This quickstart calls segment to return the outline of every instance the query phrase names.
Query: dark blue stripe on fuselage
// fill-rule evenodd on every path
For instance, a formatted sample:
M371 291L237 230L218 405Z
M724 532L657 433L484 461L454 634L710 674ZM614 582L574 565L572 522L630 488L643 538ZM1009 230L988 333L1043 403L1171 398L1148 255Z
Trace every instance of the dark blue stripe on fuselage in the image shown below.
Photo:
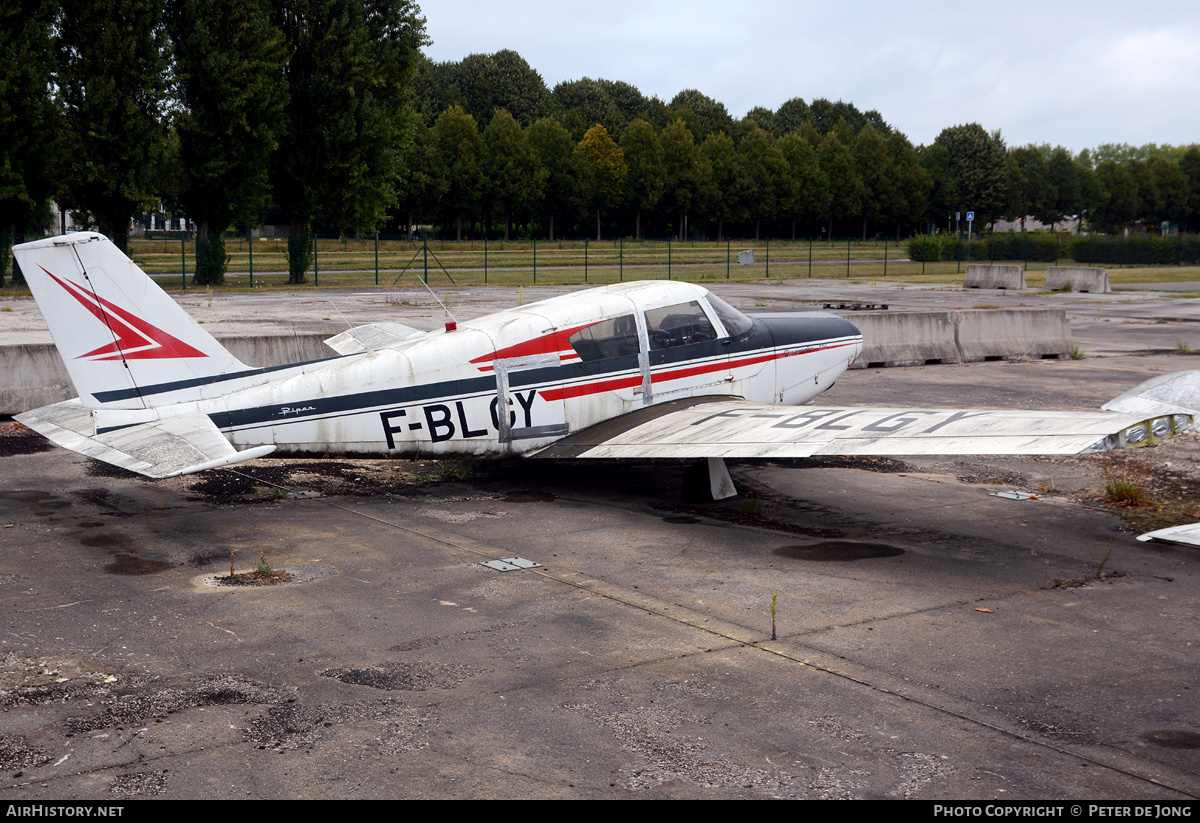
M330 357L290 364L257 368L217 375L211 375L141 387L97 392L93 394L97 401L103 403L167 393L195 387L242 379L247 377L337 360L350 355L337 355Z
M401 406L496 391L495 374L482 376L313 399L290 399L286 405L313 407L302 414L279 415L282 403L210 414L218 429L246 428L268 424L283 424L362 411L373 408ZM768 350L774 346L812 343L858 335L858 330L846 321L827 315L813 316L789 315L784 317L758 317L750 331L734 340L723 339L652 352L654 367L713 357ZM509 386L514 388L592 380L638 369L638 356L626 356L587 363L579 362L509 372Z

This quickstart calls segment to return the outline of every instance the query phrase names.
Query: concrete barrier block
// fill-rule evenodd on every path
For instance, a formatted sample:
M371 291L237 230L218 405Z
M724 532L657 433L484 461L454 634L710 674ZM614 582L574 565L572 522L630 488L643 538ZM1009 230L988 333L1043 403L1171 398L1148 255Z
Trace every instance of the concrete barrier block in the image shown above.
M993 359L1058 358L1065 356L1071 335L1070 325L1064 310L1048 308L1023 308L999 310L962 310L953 312L959 352L963 361L976 361Z
M13 415L73 398L78 395L55 346L47 343L5 346L0 349L0 360L3 364L4 381L0 381L0 414ZM217 338L234 356L251 367L275 366L336 356L335 352L324 344L325 333L291 335L268 335Z
M929 363L956 363L961 361L956 341L956 327L949 311L904 312L866 311L841 314L862 331L864 338L863 351L852 367L922 365Z
M1111 293L1108 272L1105 268L1083 267L1069 267L1051 266L1047 268L1045 287L1046 291L1058 291L1069 286L1069 291L1091 293Z
M69 399L77 395L62 360L52 343L5 346L2 351L4 379L0 384L0 414L12 415Z
M1020 265L994 264L967 264L964 288L1009 289L1022 289L1026 288L1024 271Z

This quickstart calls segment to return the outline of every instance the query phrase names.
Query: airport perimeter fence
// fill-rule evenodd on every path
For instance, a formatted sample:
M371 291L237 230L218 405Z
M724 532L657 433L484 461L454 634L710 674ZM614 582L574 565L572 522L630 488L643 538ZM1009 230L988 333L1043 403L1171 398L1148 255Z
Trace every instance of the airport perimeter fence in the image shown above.
M423 282L441 287L453 285L580 285L656 279L696 281L793 279L800 278L874 279L919 276L952 282L970 262L1023 262L1026 268L1072 262L1086 266L1093 257L1098 265L1160 265L1169 260L1188 263L1189 242L1168 238L1132 237L1116 252L1118 261L1108 262L1113 252L1106 243L1123 239L1067 235L999 233L985 236L923 235L898 242L892 239L726 239L721 241L617 238L609 240L453 240L381 235L360 239L315 235L314 262L303 284L309 287L406 288ZM236 288L285 288L288 284L286 238L236 236L225 239L229 260L225 285ZM179 234L130 240L131 257L166 288L196 289L190 278L195 270L195 244L188 236Z

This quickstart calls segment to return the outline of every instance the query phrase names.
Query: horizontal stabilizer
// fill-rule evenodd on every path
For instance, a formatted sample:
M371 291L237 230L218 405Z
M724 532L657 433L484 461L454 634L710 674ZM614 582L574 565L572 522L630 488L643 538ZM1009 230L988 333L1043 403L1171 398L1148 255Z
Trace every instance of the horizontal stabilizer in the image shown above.
M1077 412L829 407L782 407L724 398L707 398L676 401L642 409L568 436L534 454L539 457L620 458L787 458L819 456L1079 454L1147 444L1173 435L1192 424L1190 415L1178 414L1154 417L1106 412Z
M422 336L424 332L402 324L389 322L359 326L325 340L325 344L340 354L346 355L393 346L399 343Z
M76 399L30 411L16 417L18 421L63 447L92 458L154 478L162 478L191 473L262 457L274 451L274 444L237 452L207 416L199 414L168 418L121 428L95 435L92 412Z

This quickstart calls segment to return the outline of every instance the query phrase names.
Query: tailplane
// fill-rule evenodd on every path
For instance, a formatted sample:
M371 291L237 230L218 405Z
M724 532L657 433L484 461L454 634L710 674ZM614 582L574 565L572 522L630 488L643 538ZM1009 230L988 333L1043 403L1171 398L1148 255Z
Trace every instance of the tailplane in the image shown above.
M83 232L13 246L13 250L83 404L87 408L126 409L150 408L153 404L143 397L142 388L166 384L199 385L219 376L246 369L106 237L97 233Z

